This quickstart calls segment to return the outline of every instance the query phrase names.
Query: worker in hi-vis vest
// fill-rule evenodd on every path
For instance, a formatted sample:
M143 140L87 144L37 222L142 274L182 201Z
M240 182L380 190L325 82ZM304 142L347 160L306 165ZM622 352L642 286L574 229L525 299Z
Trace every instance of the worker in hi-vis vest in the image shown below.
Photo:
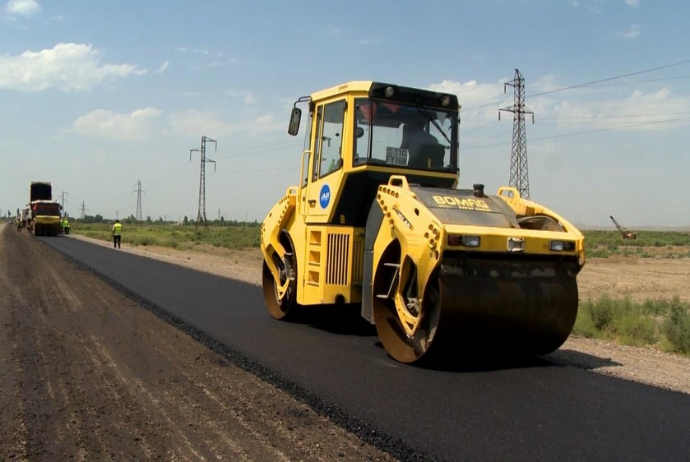
M118 221L120 220L116 220L112 228L112 232L114 248L121 248L121 244L122 224Z

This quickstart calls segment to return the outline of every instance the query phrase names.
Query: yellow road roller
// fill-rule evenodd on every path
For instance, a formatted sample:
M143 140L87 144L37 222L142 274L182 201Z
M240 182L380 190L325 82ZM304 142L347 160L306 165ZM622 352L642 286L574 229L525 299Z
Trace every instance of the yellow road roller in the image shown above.
M543 355L558 349L571 333L578 309L577 275L585 264L584 235L567 220L545 207L521 197L517 189L501 186L495 194L485 193L483 184L474 184L472 189L457 189L459 178L458 158L459 102L455 95L371 81L353 81L299 98L292 109L287 133L297 136L302 120L302 107L308 107L299 183L291 187L266 216L261 228L264 300L272 318L286 320L304 307L317 305L324 310L336 310L352 303L361 306L361 315L375 326L384 349L392 358L403 363L415 363L441 357L465 358L496 350L518 355Z

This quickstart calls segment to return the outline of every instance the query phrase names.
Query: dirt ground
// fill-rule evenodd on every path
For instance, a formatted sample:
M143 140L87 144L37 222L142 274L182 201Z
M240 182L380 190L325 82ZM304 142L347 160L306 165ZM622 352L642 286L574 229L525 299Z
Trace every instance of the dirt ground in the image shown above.
M222 358L75 264L37 242L25 232L20 234L9 226L0 226L0 460L46 461L81 460L217 460L248 461L395 460L390 456L368 445L286 394Z
M571 336L561 348L548 357L560 364L582 368L598 373L635 381L659 387L690 394L690 358L662 352L658 347L630 347L608 342ZM683 301L690 302L690 258L675 259L661 258L612 257L607 259L600 258L588 259L578 278L581 300L595 299L604 294L615 296L629 295L639 302L649 298L670 298L677 294ZM259 249L237 251L209 246L199 251L182 251L161 247L137 247L123 246L122 251L130 252L257 285L261 285L261 253ZM110 244L72 234L72 238L85 239L103 246ZM689 249L679 249L680 254L687 254Z

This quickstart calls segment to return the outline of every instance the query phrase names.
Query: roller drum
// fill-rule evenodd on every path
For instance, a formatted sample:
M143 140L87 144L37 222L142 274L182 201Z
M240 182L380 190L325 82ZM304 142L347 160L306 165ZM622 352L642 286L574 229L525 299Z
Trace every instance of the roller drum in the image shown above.
M571 333L578 310L577 262L543 259L503 258L445 258L428 282L425 290L423 319L413 339L405 335L392 303L375 303L375 320L379 334L388 353L398 361L409 363L440 359L453 362L473 359L483 355L518 356L530 356L547 354L559 348Z

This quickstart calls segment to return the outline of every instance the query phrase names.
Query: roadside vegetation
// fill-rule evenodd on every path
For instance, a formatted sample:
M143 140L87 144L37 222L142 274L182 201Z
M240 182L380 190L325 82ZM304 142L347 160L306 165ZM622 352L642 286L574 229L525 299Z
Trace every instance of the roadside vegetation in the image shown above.
M172 247L178 249L187 249L197 247L203 244L231 249L258 248L260 241L260 223L225 222L216 220L210 222L208 231L200 227L196 232L193 222L178 224L161 220L144 223L136 223L129 219L125 219L122 242L132 245ZM646 258L690 258L690 233L676 232L642 231L637 232L637 239L623 239L619 232L607 231L584 231L586 257L591 258L629 257ZM101 240L111 240L110 231L112 223L100 222L82 222L78 220L72 224L72 232Z
M208 230L201 227L196 231L193 224L183 225L164 223L137 224L124 222L123 226L122 243L136 246L154 246L169 247L182 250L200 250L206 246L221 247L235 250L235 249L258 248L260 241L260 223L237 223L209 226ZM111 223L83 223L77 222L72 224L71 232L91 238L107 241L111 240Z
M647 258L690 258L690 232L638 231L635 239L623 239L620 233L612 231L583 231L585 238L585 249L587 257L600 258L609 258L615 256Z
M690 356L690 304L682 302L677 296L670 299L648 299L641 303L635 302L630 298L614 299L606 295L596 300L589 300L580 304L577 320L573 332L584 337L615 341L625 345L638 346L654 345L660 347L663 351L679 353Z

